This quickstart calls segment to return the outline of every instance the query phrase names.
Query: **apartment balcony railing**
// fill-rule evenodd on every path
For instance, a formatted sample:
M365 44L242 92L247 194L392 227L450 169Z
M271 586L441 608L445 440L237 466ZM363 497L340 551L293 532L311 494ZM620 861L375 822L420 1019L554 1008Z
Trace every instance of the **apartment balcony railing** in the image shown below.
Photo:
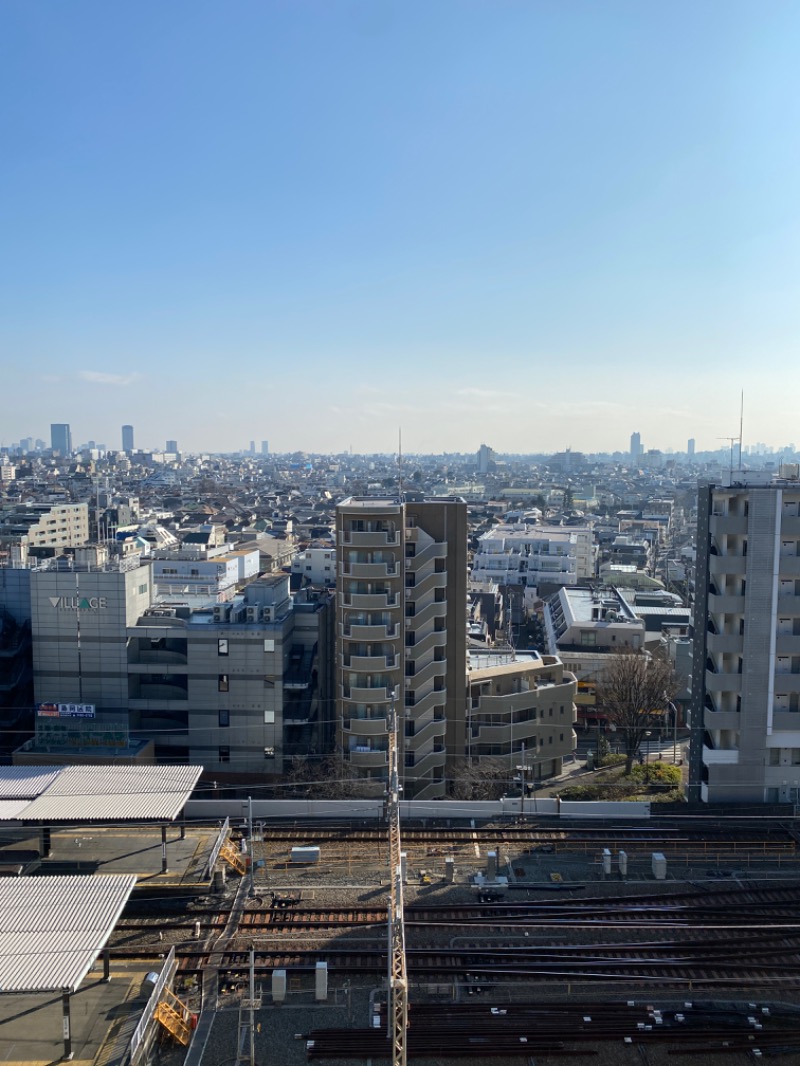
M402 602L398 593L358 593L345 591L340 594L340 601L343 606L364 610L379 610L400 607Z
M340 625L340 633L343 638L359 642L366 641L379 641L396 638L400 632L400 626L395 623L387 624L348 624Z
M713 673L707 670L705 678L705 686L707 691L716 692L726 692L741 693L742 681L742 675L738 673L724 672L726 673Z
M800 556L794 555L785 555L779 557L778 564L779 573L784 576L800 576Z
M739 761L739 749L715 749L704 746L702 750L702 760L705 765L736 765Z
M723 594L709 594L708 601L709 607L709 611L714 614L740 614L744 613L745 598L743 595Z
M371 532L358 532L344 530L340 532L339 543L350 547L379 548L390 546L399 546L401 541L400 532L375 531Z
M343 729L344 733L353 736L373 737L380 736L386 736L388 733L388 724L386 718L360 718L352 717L348 718L345 715Z
M711 555L709 558L709 569L712 576L735 575L745 575L747 566L747 557L742 555Z
M360 673L399 669L401 665L401 658L399 654L394 656L378 655L374 656L366 655L345 655L341 656L343 667Z
M356 703L372 704L390 702L394 689L384 686L380 687L364 686L352 686L344 683L341 687L341 693L343 698Z
M397 577L402 572L398 564L390 562L340 562L339 567L340 576L370 580L377 580L382 578Z
M747 516L739 515L732 516L728 515L712 515L710 518L710 532L712 536L718 536L724 534L739 535L743 535L747 533L747 528L748 520Z
M742 654L744 637L738 634L721 634L709 633L707 636L707 647L708 651L713 653Z
M369 749L365 747L354 747L347 753L349 762L354 766L366 769L371 768L377 768L387 765L388 761L388 755L387 751L378 751Z

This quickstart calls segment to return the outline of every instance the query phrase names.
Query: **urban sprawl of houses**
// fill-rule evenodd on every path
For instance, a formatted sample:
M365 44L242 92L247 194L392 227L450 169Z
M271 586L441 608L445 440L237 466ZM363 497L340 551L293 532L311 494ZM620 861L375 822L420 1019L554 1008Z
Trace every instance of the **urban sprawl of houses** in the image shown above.
M688 799L714 803L795 803L800 767L800 486L794 447L711 453L645 451L636 432L627 451L611 455L500 455L484 444L472 455L272 455L266 442L234 455L184 454L173 440L160 452L136 450L133 426L122 427L122 447L73 446L69 424L52 425L50 442L26 439L0 451L0 707L4 760L12 763L192 762L221 784L289 780L299 764L324 796L348 786L361 795L381 794L386 780L389 708L397 703L405 795L409 799L445 798L470 784L464 766L523 763L537 782L560 776L582 737L613 742L613 729L594 693L613 657L630 649L668 657L681 684L668 710L653 713L656 736L690 738Z

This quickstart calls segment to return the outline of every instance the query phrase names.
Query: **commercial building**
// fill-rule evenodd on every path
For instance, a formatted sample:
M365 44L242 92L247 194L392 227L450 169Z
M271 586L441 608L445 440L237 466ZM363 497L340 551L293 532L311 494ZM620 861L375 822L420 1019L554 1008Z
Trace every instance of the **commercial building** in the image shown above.
M131 453L134 451L134 427L131 425L123 425L121 430L122 444L122 452Z
M331 715L321 712L331 695L333 604L329 594L289 596L289 575L268 576L251 582L232 602L194 610L187 602L157 602L154 593L153 563L136 557L105 559L102 549L95 549L95 561L64 565L63 559L35 569L0 568L0 706L6 686L25 684L24 665L32 644L33 700L37 706L35 749L75 753L88 760L99 747L115 757L141 758L147 745L157 760L179 761L191 758L221 775L282 774L285 760L332 745Z
M51 449L63 456L70 456L73 450L72 445L71 429L69 424L51 424Z
M343 761L381 788L386 775L388 742L387 716L393 700L404 724L400 741L406 798L426 799L445 795L448 777L465 753L466 661L467 510L465 501L454 498L413 498L409 495L401 498L348 498L336 508L336 537L338 566L337 603L337 703L338 733Z
M699 493L691 716L692 735L691 776L694 798L726 804L800 801L800 474L796 465L782 468L778 477L734 474L729 483L701 485Z

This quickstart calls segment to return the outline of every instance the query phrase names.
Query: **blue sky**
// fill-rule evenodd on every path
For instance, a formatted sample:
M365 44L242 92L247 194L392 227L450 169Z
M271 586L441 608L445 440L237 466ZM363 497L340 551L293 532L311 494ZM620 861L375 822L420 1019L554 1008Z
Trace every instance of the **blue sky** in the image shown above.
M634 428L648 447L683 449L690 435L705 449L737 429L740 388L746 393L745 440L794 441L800 326L800 6L793 2L629 2L505 0L278 0L110 4L105 0L3 0L0 12L0 435L4 444L28 435L47 437L50 421L70 421L76 441L95 439L118 447L120 424L133 422L141 447L177 437L183 448L226 450L269 438L273 450L392 451L401 425L407 451L474 450L483 439L501 451L625 448Z

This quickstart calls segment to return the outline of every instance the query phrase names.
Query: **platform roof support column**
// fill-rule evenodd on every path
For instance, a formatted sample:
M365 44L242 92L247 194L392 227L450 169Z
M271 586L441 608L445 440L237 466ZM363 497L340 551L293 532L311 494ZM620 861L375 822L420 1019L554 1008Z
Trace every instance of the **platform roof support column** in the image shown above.
M185 839L186 831L186 816L185 805L181 812L180 827L180 838L181 840Z
M70 1000L70 990L65 988L62 992L62 1011L63 1029L64 1049L63 1060L71 1060L73 1056L72 1048L71 1035Z
M49 857L51 850L51 827L43 825L40 828L40 847L41 857L45 858Z
M162 866L161 873L165 875L168 871L167 854L167 827L164 823L161 828L162 859Z
M106 983L110 981L110 949L106 947L103 952L103 979Z

